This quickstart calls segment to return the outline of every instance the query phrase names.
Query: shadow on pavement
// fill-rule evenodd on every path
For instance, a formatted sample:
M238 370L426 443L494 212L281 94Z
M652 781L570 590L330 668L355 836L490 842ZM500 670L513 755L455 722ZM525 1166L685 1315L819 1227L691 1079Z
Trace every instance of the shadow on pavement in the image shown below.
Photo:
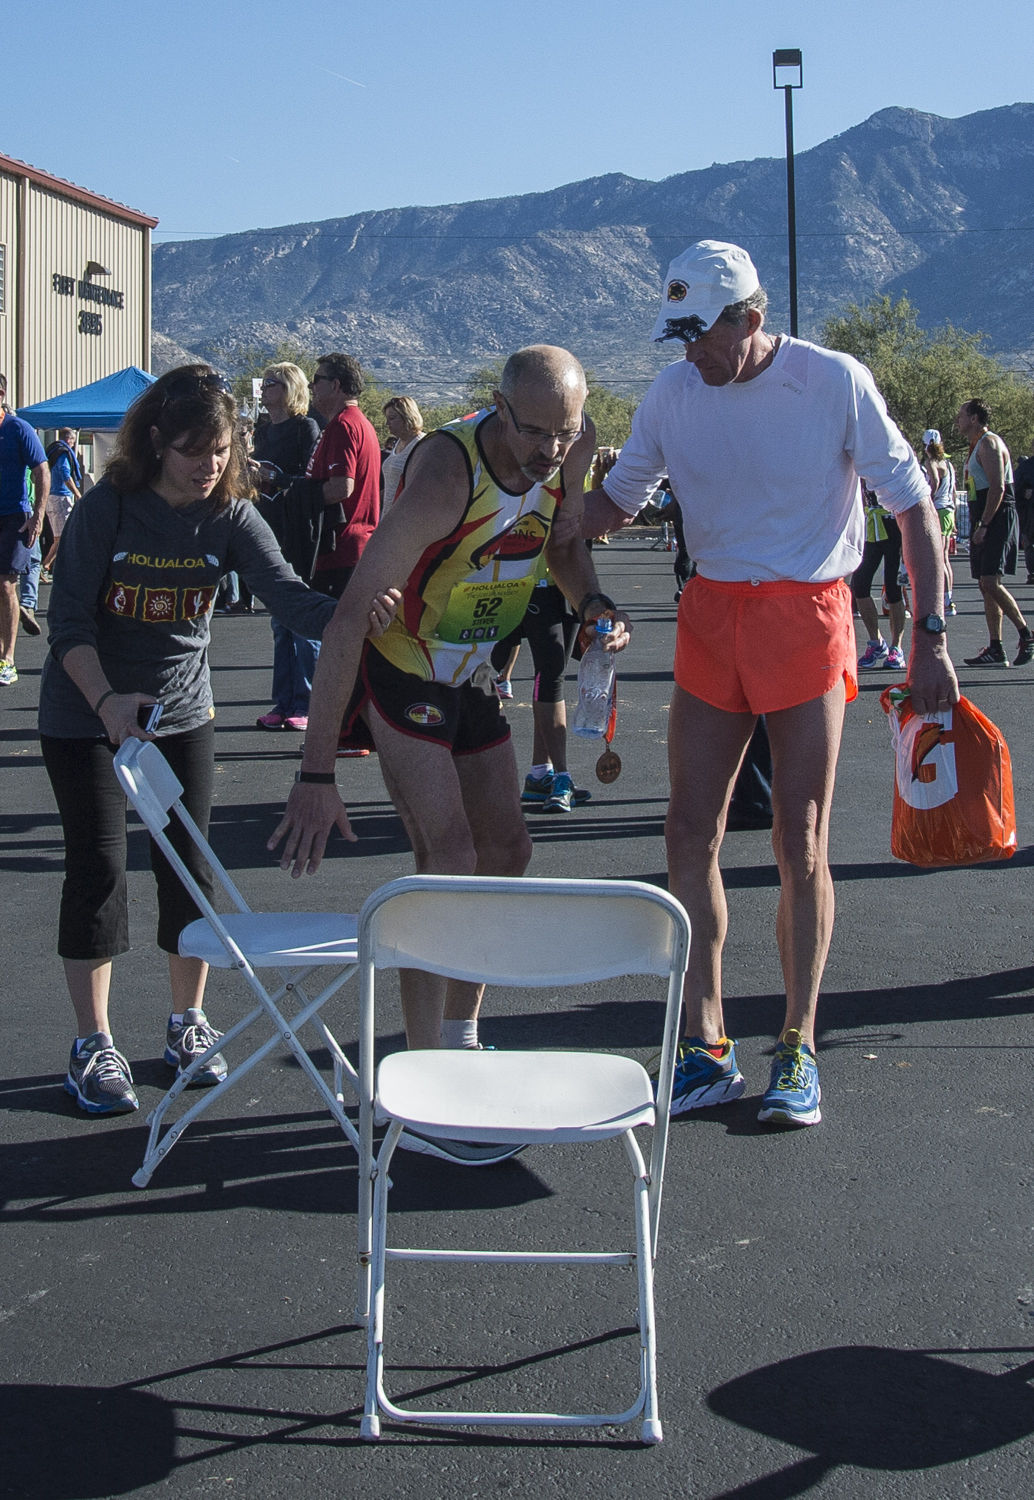
M1034 1434L1034 1394L1026 1382L1034 1375L1034 1361L1000 1375L964 1366L955 1360L976 1355L1030 1355L1031 1348L912 1351L883 1347L850 1346L810 1352L747 1373L713 1390L706 1400L713 1413L736 1425L815 1455L780 1472L728 1492L718 1500L776 1500L803 1494L835 1465L903 1473L963 1462Z

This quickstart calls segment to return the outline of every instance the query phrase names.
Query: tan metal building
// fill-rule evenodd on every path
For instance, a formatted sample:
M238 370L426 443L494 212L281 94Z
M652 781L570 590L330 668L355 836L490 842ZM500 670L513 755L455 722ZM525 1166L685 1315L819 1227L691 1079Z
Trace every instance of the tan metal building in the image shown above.
M52 398L132 365L150 369L151 311L151 232L158 220L16 160L0 155L0 369L8 376L8 405L17 407Z

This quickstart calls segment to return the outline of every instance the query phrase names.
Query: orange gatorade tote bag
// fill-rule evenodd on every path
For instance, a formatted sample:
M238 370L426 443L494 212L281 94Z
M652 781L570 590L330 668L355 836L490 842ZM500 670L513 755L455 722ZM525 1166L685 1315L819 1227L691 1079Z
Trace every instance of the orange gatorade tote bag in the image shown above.
M1009 858L1015 853L1017 842L1010 754L1004 738L995 725L964 697L951 710L917 715L904 685L885 689L880 702L888 717L895 749L895 781L890 849L895 857L923 867L961 865Z

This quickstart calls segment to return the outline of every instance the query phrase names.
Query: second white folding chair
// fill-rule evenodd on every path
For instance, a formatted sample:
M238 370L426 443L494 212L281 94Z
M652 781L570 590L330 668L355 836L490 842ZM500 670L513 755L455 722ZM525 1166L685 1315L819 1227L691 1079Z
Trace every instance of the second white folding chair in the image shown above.
M689 921L680 903L657 887L635 882L412 876L391 882L368 898L359 917L361 1015L360 1026L360 1309L368 1321L367 1393L360 1435L370 1440L380 1437L382 1413L396 1421L454 1425L595 1426L641 1420L641 1439L652 1444L662 1437L657 1401L653 1272L666 1150L669 1102L677 1050L682 984L689 948ZM636 1399L622 1412L584 1413L418 1410L395 1403L384 1388L385 1265L394 1260L442 1261L453 1275L461 1262L636 1266L640 1336L640 1383ZM388 1248L387 1244L388 1168L403 1129L448 1140L535 1145L621 1140L631 1164L634 1182L634 1248L593 1252L488 1251ZM375 986L379 970L411 967L462 980L525 988L569 986L639 974L657 976L665 1006L656 1104L651 1080L639 1062L621 1055L572 1051L414 1051L389 1054L377 1068L374 1098ZM652 1131L648 1168L634 1132L638 1126ZM373 1147L374 1118L389 1126L376 1158Z
M356 1091L358 1075L318 1012L357 971L357 917L332 913L253 912L180 800L183 788L156 743L129 739L115 755L115 772L130 802L204 916L185 927L179 938L179 953L240 974L259 1003L224 1033L217 1044L195 1058L148 1117L150 1131L143 1163L132 1179L136 1187L146 1187L155 1169L192 1122L263 1060L280 1042L287 1045L349 1140L358 1149L358 1134L344 1107L344 1079ZM231 1044L264 1016L271 1023L272 1035L233 1068L220 1084L208 1089L161 1135L167 1112L211 1055ZM236 911L221 917L204 894L166 834L171 815L177 817L206 860ZM309 1020L317 1027L333 1063L333 1087L329 1086L296 1033ZM322 968L335 970L333 978L311 999L303 986L313 972ZM261 982L257 970L278 970L281 983L272 992ZM288 1017L281 1006L288 996L298 1008Z

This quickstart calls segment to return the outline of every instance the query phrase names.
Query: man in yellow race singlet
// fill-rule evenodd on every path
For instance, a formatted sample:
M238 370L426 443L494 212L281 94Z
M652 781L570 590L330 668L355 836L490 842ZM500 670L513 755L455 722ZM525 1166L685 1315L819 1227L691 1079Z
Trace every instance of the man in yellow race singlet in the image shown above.
M419 872L520 876L530 860L531 844L521 811L517 770L508 727L492 687L491 650L522 619L543 555L555 580L586 623L605 613L615 619L614 650L628 643L627 620L600 591L591 556L580 539L583 478L594 450L595 432L584 416L585 378L579 362L565 350L540 344L520 351L507 361L493 407L430 435L413 448L397 499L369 542L325 634L313 687L302 768L270 847L282 846L281 866L297 876L318 870L332 827L355 839L333 782L339 730L365 727L379 756L383 779L409 835ZM482 988L410 970L402 972L402 1001L410 1047L477 1046L476 1020ZM369 598L391 587L402 592L397 616L372 650L365 645ZM429 1149L449 1160L497 1160L512 1150L472 1159L442 1141Z

